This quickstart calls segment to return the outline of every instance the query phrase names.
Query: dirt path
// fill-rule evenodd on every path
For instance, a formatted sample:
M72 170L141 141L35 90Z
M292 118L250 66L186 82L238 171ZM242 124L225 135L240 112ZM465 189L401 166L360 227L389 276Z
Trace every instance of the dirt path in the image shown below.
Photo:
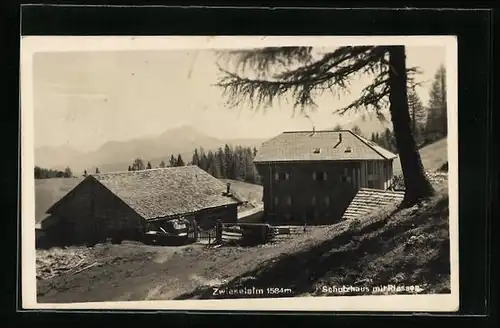
M299 240L315 240L315 235L322 233L326 228L316 228L295 238L282 240L272 244L249 247L226 246L214 249L199 244L176 247L159 247L136 244L130 245L98 245L95 250L95 257L99 264L80 272L38 281L38 301L43 303L52 302L77 302L155 300L173 299L200 288L223 284L235 277L243 274L296 248Z

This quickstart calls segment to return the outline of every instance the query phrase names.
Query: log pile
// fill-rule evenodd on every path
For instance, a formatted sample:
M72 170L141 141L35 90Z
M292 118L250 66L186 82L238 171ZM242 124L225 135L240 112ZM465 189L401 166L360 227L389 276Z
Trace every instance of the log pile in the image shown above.
M84 248L67 248L65 249L57 248L46 250L37 250L36 261L36 275L37 279L47 279L67 273L75 272L93 263L90 251Z

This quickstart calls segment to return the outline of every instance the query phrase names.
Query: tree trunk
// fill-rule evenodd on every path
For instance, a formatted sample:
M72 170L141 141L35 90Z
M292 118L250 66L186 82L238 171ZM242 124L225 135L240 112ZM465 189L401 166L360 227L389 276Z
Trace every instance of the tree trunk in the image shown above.
M412 120L412 131L414 135L414 138L416 135L416 118L415 107L416 109L415 102L413 101L411 102ZM415 95L415 87L412 87L412 95ZM417 96L413 97L416 98L416 97Z
M408 102L405 48L404 46L391 46L389 49L389 62L390 68L389 72L390 102L390 110L396 142L404 178L405 188L405 197L402 206L412 206L420 200L428 197L434 195L434 189L426 177L414 137L412 133Z

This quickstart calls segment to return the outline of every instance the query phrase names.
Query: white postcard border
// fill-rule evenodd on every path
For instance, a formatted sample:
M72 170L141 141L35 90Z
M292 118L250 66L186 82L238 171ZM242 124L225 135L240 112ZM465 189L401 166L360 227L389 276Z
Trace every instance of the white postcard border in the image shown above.
M104 310L117 309L140 310L207 310L272 311L341 311L442 312L457 311L459 306L458 247L458 78L457 38L453 36L358 36L354 37L322 36L26 36L21 38L20 86L21 102L21 195L22 213L18 217L21 222L21 259L22 263L21 282L22 309L100 309ZM368 44L399 44L409 46L446 46L448 125L449 207L451 282L451 293L439 295L388 295L317 297L303 297L276 299L250 299L167 301L94 302L88 303L37 303L36 294L36 275L34 178L33 173L34 162L33 63L33 54L39 52L171 50L180 49L235 49L272 46L295 46L334 47L342 45L365 45Z

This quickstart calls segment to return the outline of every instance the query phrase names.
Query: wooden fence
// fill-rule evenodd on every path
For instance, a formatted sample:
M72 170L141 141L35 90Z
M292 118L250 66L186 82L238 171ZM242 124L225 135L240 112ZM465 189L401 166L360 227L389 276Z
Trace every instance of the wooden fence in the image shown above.
M265 243L284 236L291 236L303 233L303 227L293 226L272 226L268 224L248 223L240 223L236 224L228 224L224 225L222 233L222 239L224 242L237 241L253 241L257 243ZM210 244L215 241L216 234L215 229L210 229L212 230L200 231L198 235L198 240L205 241Z

